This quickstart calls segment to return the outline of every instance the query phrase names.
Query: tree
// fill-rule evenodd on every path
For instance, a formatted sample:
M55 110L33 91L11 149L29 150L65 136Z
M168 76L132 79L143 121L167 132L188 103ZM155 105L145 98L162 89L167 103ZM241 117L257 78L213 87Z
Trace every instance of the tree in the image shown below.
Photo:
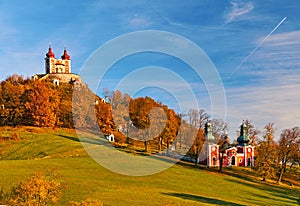
M149 97L144 98L141 97L136 99L132 99L130 102L129 108L129 112L130 118L133 124L138 130L139 140L144 142L144 149L146 153L148 150L148 142L150 139L150 133L148 128L149 128L151 124L150 119L150 113L152 109L156 106L155 101Z
M204 136L204 131L205 123L208 121L209 117L209 116L204 109L197 110L195 109L190 109L188 115L189 130L188 134L191 139L193 143L192 144L191 151L195 159L195 163L197 166L198 162L199 156L203 147L205 139Z
M201 128L199 128L197 134L197 135L193 144L192 147L193 152L195 156L195 165L197 166L199 158L200 155L203 148L203 146L205 141L204 130Z
M222 170L223 165L223 161L224 155L226 151L230 146L229 145L229 140L227 136L225 136L222 144L219 149L219 161L220 159L219 164L220 162L219 168L219 172L223 171Z
M215 142L219 144L222 144L222 137L226 136L228 131L228 123L227 123L220 119L213 119L209 122L211 122L211 127L212 133L215 138Z
M31 124L35 126L44 127L53 127L57 126L58 120L57 116L59 109L59 98L56 90L48 87L46 82L38 81L32 82L31 89L26 90L25 97L22 98L24 102L26 109L26 118L32 120Z
M0 102L1 104L0 113L1 119L0 121L1 125L8 125L15 126L23 123L23 119L24 111L25 110L24 106L21 102L21 96L23 95L24 91L25 88L23 84L24 82L23 78L17 75L13 75L9 77L5 80L6 81L1 82L1 98Z
M166 144L167 149L166 151L166 155L170 155L169 154L170 145L173 143L177 136L179 132L179 128L181 123L181 120L179 116L177 115L176 114L174 110L170 109L165 105L163 107L164 112L166 115L166 122L161 116L161 114L157 114L159 115L157 119L158 123L158 125L162 125L157 129L165 128L162 131L163 140ZM176 143L174 143L175 145L176 148Z
M81 128L83 130L96 130L97 132L99 121L98 116L99 116L98 112L102 110L101 109L100 102L101 104L100 98L95 95L87 86L82 84L83 85L78 85L74 86L72 100L72 114L74 122L74 126L77 128ZM95 103L98 101L99 105Z
M277 146L274 140L274 134L275 132L274 123L269 123L265 125L264 129L264 133L262 141L259 142L257 157L255 163L255 170L256 168L258 175L259 173L262 177L262 181L266 181L267 178L271 178L275 177L276 158L277 156Z
M292 162L291 163L295 161L294 157L296 157L299 152L300 142L300 131L298 127L293 127L295 128L287 129L283 130L280 137L279 144L279 154L278 154L280 161L281 159L281 164L279 174L277 181L277 183L281 182L283 175L283 174L286 170L287 164L288 162Z
M26 181L21 183L17 186L13 188L10 192L4 195L2 191L2 197L6 197L6 200L0 200L4 203L10 205L16 205L25 206L30 205L45 206L51 204L56 204L60 200L61 196L62 185L54 179L56 176L45 176L42 172L37 172L30 178Z
M57 126L68 128L74 128L73 116L72 109L72 105L73 89L73 85L68 83L60 83L59 87L56 87L57 93L58 91L59 105L57 115L58 121Z

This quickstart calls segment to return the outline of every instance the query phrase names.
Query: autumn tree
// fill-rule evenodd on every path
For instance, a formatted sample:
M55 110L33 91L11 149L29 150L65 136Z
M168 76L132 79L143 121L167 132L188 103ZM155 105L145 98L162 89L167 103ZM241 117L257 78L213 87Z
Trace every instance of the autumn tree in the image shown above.
M204 130L200 128L199 128L194 142L192 146L193 153L195 157L194 156L195 160L195 165L197 166L199 159L199 157L203 148L205 141Z
M52 204L57 204L61 197L62 185L56 180L55 176L48 175L48 176L40 172L36 172L31 178L24 182L21 182L18 186L14 187L9 193L3 195L3 191L1 196L5 198L1 200L2 203L10 205L17 205L24 206L31 205L44 206Z
M259 173L262 177L262 181L266 181L267 178L271 178L275 177L276 160L277 154L277 146L274 140L274 134L275 132L274 123L269 123L265 125L264 129L263 138L259 143L259 145L257 149L258 150L258 154L255 163L255 170L256 168L258 175Z
M139 137L137 137L139 140L144 142L144 149L146 153L148 150L148 142L150 139L151 134L149 129L151 124L150 119L150 113L153 108L158 105L157 104L153 99L149 97L144 97L146 98L139 97L141 98L132 99L130 102L129 108L129 112L130 118L134 126L138 129L138 133Z
M170 155L169 154L170 145L174 142L174 144L175 148L176 147L176 143L175 140L178 134L181 122L181 120L179 116L177 115L173 109L169 109L166 105L163 106L163 110L166 115L166 117L161 116L164 114L162 112L158 113L157 118L158 123L156 124L159 125L158 131L159 130L163 129L161 134L163 138L163 140L166 144L167 149L166 150L166 155ZM166 122L165 123L164 118L166 118Z
M73 115L72 111L72 107L73 87L75 86L69 83L65 83L61 82L59 86L55 88L57 91L58 92L59 104L57 115L58 119L58 126L68 128L74 128Z
M1 82L1 86L0 113L1 118L0 123L2 125L8 125L15 126L23 123L23 122L24 116L23 118L25 108L23 104L21 104L21 97L24 92L25 87L24 86L24 81L22 77L17 75L13 75L8 77L5 81Z
M203 147L205 139L204 138L204 131L205 123L208 121L209 117L209 116L204 109L197 110L195 109L190 109L188 114L188 118L189 128L190 126L189 134L192 139L191 138L192 142L191 152L195 159L195 163L197 164L199 162L197 162L201 151Z
M46 82L38 81L32 82L31 89L26 90L23 99L26 110L26 118L32 120L31 124L35 126L44 127L53 127L57 126L58 120L57 116L59 108L59 99L56 90L49 87Z
M280 137L279 144L279 151L278 155L281 162L279 174L277 181L277 183L281 182L283 175L286 170L287 164L288 162L292 162L291 163L295 161L294 157L298 156L300 144L300 131L298 127L293 127L295 128L287 129L283 130Z
M101 103L100 98L93 93L86 85L82 84L80 85L75 85L73 90L72 103L72 113L74 124L75 127L82 130L92 130L97 131L99 127L98 126L99 121L98 120L99 115L98 112L102 110L100 105L95 103Z

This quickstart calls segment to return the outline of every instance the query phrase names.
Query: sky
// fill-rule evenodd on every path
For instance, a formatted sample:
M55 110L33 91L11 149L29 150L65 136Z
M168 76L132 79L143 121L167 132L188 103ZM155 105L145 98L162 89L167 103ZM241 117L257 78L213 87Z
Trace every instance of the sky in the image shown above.
M99 48L119 36L134 32L153 30L168 32L189 40L202 49L213 64L221 81L222 91L225 97L226 104L224 108L220 108L221 103L213 99L213 89L209 90L209 79L201 79L187 63L171 55L153 52L145 52L126 56L115 63L105 75L97 91L100 96L103 88L115 89L124 77L128 77L134 70L151 66L170 69L176 78L155 79L164 83L154 87L141 89L133 96L148 95L175 108L178 113L187 113L190 104L188 100L182 102L181 106L175 101L179 99L180 94L187 93L182 87L180 78L186 81L199 102L199 107L203 108L215 118L222 118L229 123L230 130L229 134L232 139L236 138L236 132L243 120L250 119L261 131L266 123L275 122L277 138L283 129L299 126L300 112L300 72L300 2L291 0L283 1L274 0L232 1L201 0L145 1L141 0L123 1L59 1L55 0L49 1L5 1L1 0L0 7L0 80L4 80L8 76L16 73L27 77L45 72L44 65L44 59L50 42L56 57L62 55L65 45L71 57L73 73L80 73L91 55ZM137 83L132 78L131 85L126 85L129 87ZM122 45L124 49L133 45L128 44ZM182 53L188 52L182 44ZM203 74L210 69L202 68ZM160 76L158 71L153 78ZM185 58L193 54L186 53ZM147 39L149 46L152 40ZM174 40L174 45L180 44ZM171 88L167 92L165 88ZM120 90L125 89L120 86Z

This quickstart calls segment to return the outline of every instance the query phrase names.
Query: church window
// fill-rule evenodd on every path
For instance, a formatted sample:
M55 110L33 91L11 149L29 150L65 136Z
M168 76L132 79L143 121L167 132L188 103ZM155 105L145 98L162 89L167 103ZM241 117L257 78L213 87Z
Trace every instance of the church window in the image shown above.
M57 86L59 86L59 80L56 79L52 82Z
M217 164L216 157L213 157L212 162L213 165L215 166Z

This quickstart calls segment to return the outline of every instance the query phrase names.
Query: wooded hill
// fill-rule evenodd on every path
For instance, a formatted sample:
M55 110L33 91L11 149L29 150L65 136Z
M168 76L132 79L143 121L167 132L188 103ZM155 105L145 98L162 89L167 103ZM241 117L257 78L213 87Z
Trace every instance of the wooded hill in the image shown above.
M53 84L50 80L46 81L35 81L31 79L25 79L18 75L12 75L0 83L0 126L16 126L20 125L25 126L75 128L73 127L91 129L99 127L103 134L114 134L116 141L120 143L124 143L128 140L128 136L134 137L131 143L136 144L142 143L147 151L148 144L157 143L157 147L161 148L164 141L168 147L178 134L180 123L180 118L174 111L161 103L156 102L151 97L133 99L128 95L124 95L119 91L115 91L112 96L109 103L104 102L100 97L96 95L84 84L78 84L62 83L58 86ZM154 110L152 108L159 108Z

